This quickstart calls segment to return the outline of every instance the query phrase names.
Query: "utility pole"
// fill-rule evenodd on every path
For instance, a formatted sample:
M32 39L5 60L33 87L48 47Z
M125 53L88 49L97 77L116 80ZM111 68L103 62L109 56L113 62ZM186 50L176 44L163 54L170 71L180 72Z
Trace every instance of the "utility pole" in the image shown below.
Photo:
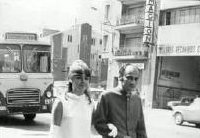
M157 57L157 46L158 34L159 22L160 10L161 0L155 0L155 12L154 17L155 15L154 20L154 31L153 40L154 46L152 50L152 54L153 54L155 55L151 57L155 60L155 63L154 68L155 66L154 75L154 79L151 80L154 82L153 85L153 91L152 95L153 93L152 101L153 99L152 107L156 107L156 95L157 87L156 87L158 75L158 64L157 64L159 59Z
M160 0L146 0L145 15L144 26L143 43L144 47L148 47L148 62L146 67L148 71L147 72L149 73L145 74L148 76L146 82L148 85L144 90L145 96L145 100L148 102L145 102L145 106L149 108L152 108L153 106L154 97L155 85L154 86L155 82L156 68L156 56L157 42L159 19L159 14Z

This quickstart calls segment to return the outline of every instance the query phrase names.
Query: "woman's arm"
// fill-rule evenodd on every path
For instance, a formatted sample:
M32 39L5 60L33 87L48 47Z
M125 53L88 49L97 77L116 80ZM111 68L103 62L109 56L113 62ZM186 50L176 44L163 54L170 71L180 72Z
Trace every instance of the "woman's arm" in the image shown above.
M61 101L57 100L56 99L53 105L52 112L51 122L50 133L50 138L55 138L59 135L58 132L60 126L62 121L63 110L63 106Z

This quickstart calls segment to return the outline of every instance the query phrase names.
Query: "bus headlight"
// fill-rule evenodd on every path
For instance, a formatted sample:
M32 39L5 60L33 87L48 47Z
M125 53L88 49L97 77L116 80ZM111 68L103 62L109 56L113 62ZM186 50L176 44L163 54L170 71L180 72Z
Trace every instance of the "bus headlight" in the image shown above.
M46 93L46 97L49 98L53 97L52 96L52 92L48 91Z

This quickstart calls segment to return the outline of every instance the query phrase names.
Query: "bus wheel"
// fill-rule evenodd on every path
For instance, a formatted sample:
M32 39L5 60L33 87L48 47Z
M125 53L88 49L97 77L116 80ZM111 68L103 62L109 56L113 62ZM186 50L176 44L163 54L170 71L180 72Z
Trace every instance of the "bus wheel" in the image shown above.
M25 119L25 121L33 121L36 116L36 114L23 114Z

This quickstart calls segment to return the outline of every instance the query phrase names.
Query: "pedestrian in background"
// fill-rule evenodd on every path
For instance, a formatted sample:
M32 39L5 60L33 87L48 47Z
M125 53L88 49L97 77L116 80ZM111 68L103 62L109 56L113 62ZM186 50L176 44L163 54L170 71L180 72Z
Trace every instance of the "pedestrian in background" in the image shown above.
M76 60L78 61L74 61L70 67L69 72L69 82L68 91L63 98L57 98L53 106L52 117L52 121L50 131L50 137L53 138L90 138L91 132L91 118L94 106L94 104L90 97L89 90L89 84L91 76L91 74L90 70L86 64L86 63L80 60Z
M102 138L113 138L111 137L118 138L147 138L145 125L142 107L141 100L138 94L136 86L139 78L140 77L140 73L138 68L130 64L125 64L127 65L122 66L119 71L119 83L117 87L110 91L106 91L106 92L102 94L99 103L97 104L97 108L94 114L93 119L96 130L104 137Z

